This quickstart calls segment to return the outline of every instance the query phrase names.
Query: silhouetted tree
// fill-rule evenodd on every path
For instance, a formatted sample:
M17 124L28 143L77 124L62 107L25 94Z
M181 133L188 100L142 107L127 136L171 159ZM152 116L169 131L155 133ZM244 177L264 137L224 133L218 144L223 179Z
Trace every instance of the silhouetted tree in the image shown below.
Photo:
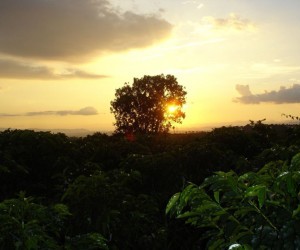
M131 87L127 82L122 88L116 89L115 98L111 103L111 111L114 115L116 120L116 132L119 132L127 134L138 133L151 133L168 132L172 126L172 122L181 123L183 118L185 118L185 114L182 110L183 105L186 103L185 97L186 93L183 86L179 85L176 78L171 75L163 75L151 76L145 76L139 79L135 77Z

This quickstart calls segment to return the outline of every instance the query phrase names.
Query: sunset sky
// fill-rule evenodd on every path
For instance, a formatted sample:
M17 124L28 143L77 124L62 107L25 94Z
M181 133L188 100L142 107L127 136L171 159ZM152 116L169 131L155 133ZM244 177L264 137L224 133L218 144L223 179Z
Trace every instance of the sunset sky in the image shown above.
M187 94L186 117L182 125L176 127L180 130L196 130L209 126L217 127L223 125L245 124L250 120L258 120L266 118L267 122L282 122L286 121L282 113L300 116L300 31L299 0L151 0L0 0L0 128L76 129L81 128L96 131L113 131L114 118L110 111L110 101L114 99L115 90L127 82L132 83L134 77L139 78L145 75L172 74L177 78L178 83L186 87Z

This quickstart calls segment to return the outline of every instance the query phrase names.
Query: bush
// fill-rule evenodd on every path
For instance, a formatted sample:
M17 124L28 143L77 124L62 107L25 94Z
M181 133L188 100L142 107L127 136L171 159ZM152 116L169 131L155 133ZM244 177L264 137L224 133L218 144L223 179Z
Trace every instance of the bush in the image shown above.
M249 172L240 176L233 171L227 172L218 172L214 175L205 179L201 186L190 184L181 192L174 195L169 201L166 211L170 216L185 220L185 222L199 228L205 229L205 233L202 234L202 240L206 240L207 249L299 249L300 245L300 206L299 202L300 196L300 154L296 154L292 159L289 165L282 161L270 162L257 172Z
M39 204L33 203L33 199L30 197L25 197L25 193L20 193L19 198L15 199L6 200L0 203L0 249L59 249L59 245L63 243L59 240L64 237L63 233L64 229L64 222L70 214L67 207L62 204L57 204L49 208Z

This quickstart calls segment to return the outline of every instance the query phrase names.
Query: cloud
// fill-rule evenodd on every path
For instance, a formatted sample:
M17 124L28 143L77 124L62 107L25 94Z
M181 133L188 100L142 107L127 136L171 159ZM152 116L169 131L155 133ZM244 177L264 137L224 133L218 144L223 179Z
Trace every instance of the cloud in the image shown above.
M236 89L239 93L241 96L234 99L235 102L238 102L246 104L258 104L262 102L279 104L288 103L300 103L300 84L295 84L288 88L287 88L283 86L277 91L269 91L271 92L266 91L265 93L261 94L252 94L248 85L236 85Z
M55 70L44 66L39 66L18 62L17 61L0 59L0 78L28 79L59 79L74 78L95 79L107 77L108 76L89 73L81 70L68 68L69 69L65 69L58 73L55 72Z
M76 61L80 62L102 52L113 51L118 51L149 46L168 37L172 29L172 25L166 21L154 15L140 15L129 11L121 13L106 0L0 0L0 15L1 19L0 26L0 53L25 58L37 58L49 60Z
M0 117L14 117L19 116L21 115L13 114L0 113Z
M85 116L96 115L98 114L98 111L93 107L86 107L79 110L68 110L52 111L48 111L32 112L28 112L24 114L6 114L0 113L0 116L4 117L23 116L49 116L49 115L53 116L57 116L76 115L81 115Z
M255 29L255 25L247 19L243 19L239 16L234 13L230 13L232 14L229 14L228 18L216 18L211 16L207 16L203 17L202 21L205 23L212 25L214 28L221 29L231 29L240 31L245 30L253 30Z
M240 95L244 96L248 96L252 95L251 91L250 90L249 85L236 85L236 89Z
M64 69L64 71L60 73L56 73L56 74L52 72L53 77L56 78L78 78L89 79L93 79L106 78L110 76L104 75L95 74L80 70L76 69L68 68L66 69Z

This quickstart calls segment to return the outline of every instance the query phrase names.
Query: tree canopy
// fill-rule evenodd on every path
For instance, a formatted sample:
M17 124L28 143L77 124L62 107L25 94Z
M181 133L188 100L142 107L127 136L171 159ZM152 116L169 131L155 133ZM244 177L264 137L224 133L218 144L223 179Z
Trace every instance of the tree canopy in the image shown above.
M116 90L115 98L111 103L111 111L114 115L116 120L116 132L125 133L143 133L141 134L151 133L168 132L171 127L173 122L180 124L185 117L185 114L182 109L186 101L185 97L187 93L184 88L184 87L177 83L177 79L172 75L162 75L150 76L146 75L139 79L135 77L131 87L129 83L125 83L124 86Z

